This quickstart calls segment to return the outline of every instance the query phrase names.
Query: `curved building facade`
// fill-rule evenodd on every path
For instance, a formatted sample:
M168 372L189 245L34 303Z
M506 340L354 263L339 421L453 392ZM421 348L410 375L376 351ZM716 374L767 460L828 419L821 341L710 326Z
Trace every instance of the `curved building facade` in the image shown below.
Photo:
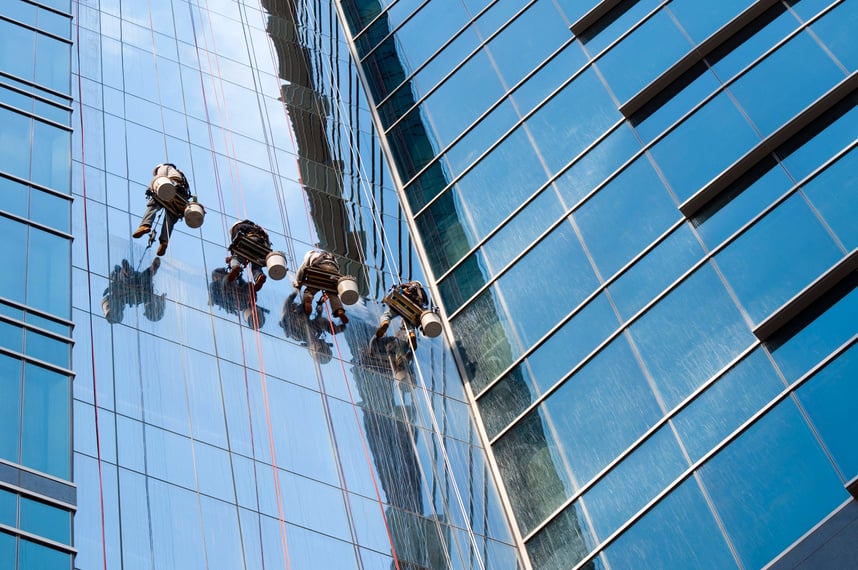
M825 528L812 539L835 549L855 514L849 484L857 476L852 423L857 372L855 339L858 188L855 173L858 45L850 31L858 18L858 5L834 1L556 1L342 2L342 13L425 266L441 305L517 531L533 568L761 568L795 546L807 549L811 531ZM833 554L855 560L854 546Z

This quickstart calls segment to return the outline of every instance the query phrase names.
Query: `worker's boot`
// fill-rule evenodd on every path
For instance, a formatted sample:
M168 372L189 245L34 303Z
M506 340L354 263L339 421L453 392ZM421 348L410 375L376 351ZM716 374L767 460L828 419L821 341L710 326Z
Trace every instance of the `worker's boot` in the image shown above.
M375 334L375 338L380 338L384 336L388 329L390 323L389 320L383 320L380 324Z
M141 237L146 234L151 230L151 226L142 224L133 232L132 237L136 239Z
M262 287L266 280L266 276L261 273L256 276L254 287L254 290L258 292Z

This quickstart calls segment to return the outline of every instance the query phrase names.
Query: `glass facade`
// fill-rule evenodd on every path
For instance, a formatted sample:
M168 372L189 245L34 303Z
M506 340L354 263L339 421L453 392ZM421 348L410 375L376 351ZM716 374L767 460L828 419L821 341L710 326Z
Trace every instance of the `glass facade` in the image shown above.
M6 245L8 266L0 280L0 568L71 568L73 559L72 522L78 494L72 480L72 358L73 330L71 299L71 182L72 100L71 61L73 45L71 7L67 1L33 3L16 1L0 7L0 225L0 237Z
M366 100L333 6L321 2L149 0L84 0L75 3L70 54L74 134L66 129L65 194L75 196L64 230L76 238L65 250L42 236L21 258L64 263L66 282L42 284L72 304L60 315L74 322L74 480L77 487L73 568L381 568L414 569L519 568L522 564L450 347L443 338L420 337L412 352L404 328L373 342L385 293L395 281L424 278ZM131 238L144 211L153 166L171 161L184 171L206 217L198 230L178 222L163 256L148 235ZM344 327L328 310L308 318L298 307L291 282L306 250L316 247L335 253L342 273L356 277L361 300L346 308L350 322ZM230 285L223 282L230 225L246 217L263 226L286 259L289 273L253 294L249 271ZM17 528L70 544L56 520L43 517L34 529L22 503ZM49 312L57 301L31 297L43 291L12 283L17 304ZM33 565L24 546L18 546L18 568L68 568L70 560ZM51 409L51 422L68 421L69 399ZM27 239L27 225L15 226L7 237ZM33 129L31 115L20 114L21 129ZM43 445L37 448L50 460L60 453ZM25 382L58 382L27 374ZM44 341L33 344L43 355L51 347ZM9 158L10 170L23 158Z
M856 163L858 79L857 3L845 1L660 0L614 1L519 0L408 1L344 0L340 7L406 211L412 220L419 253L450 328L454 349L517 532L532 568L762 568L851 500L847 486L858 474L851 418L855 413L858 255Z
M0 8L0 228L10 262L0 287L0 568L300 568L435 569L759 568L788 558L790 548L855 505L858 353L858 149L858 4L845 0L338 0L7 0ZM179 165L206 214L201 228L179 221L162 257L154 233L134 239L155 164ZM306 250L329 250L360 290L344 326L326 306L307 319L290 283ZM408 279L424 280L444 322L444 336L419 339L413 350L397 320L387 336L374 340L388 286ZM254 294L250 272L225 285L230 226L248 217L266 229L290 270Z

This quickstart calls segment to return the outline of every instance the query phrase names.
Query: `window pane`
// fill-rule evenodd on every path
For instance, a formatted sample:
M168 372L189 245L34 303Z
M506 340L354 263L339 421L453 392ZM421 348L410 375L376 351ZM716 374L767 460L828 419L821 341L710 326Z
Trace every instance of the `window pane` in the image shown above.
M636 568L645 559L649 568L672 568L708 570L715 568L735 568L736 564L725 539L694 478L686 481L674 490L640 520L606 549L606 557L612 568Z
M679 29L666 11L662 9L599 59L597 63L620 102L625 102L691 49L691 44Z
M571 482L553 441L549 443L548 435L551 422L543 418L540 410L534 410L523 419L509 432L493 445L493 449L520 529L524 533L533 528L562 503L563 499L573 491Z
M70 171L71 165L71 137L68 132L39 121L33 121L33 160L32 181L47 187L67 194L70 192L69 183L71 179Z
M820 213L848 251L855 249L858 245L858 226L855 222L858 218L858 178L854 174L858 169L858 148L850 152L808 183L803 189L809 200Z
M779 206L715 256L716 262L754 323L759 323L836 262L843 254L808 206L800 194L796 194Z
M17 527L17 516L18 494L11 492L0 488L0 524L7 525L13 527Z
M38 254L28 256L27 273L27 304L46 312L65 318L70 318L70 271L67 263L70 258L70 241L32 226L29 232L29 250Z
M822 313L810 323L796 323L804 326L797 332L788 329L783 332L788 338L776 337L767 342L776 362L789 382L795 381L808 371L817 363L828 355L858 332L858 323L854 317L858 312L858 290L855 286L856 278L845 282L833 291L831 299L823 299Z
M71 75L70 70L71 45L42 34L36 34L36 49L35 82L61 93L70 94Z
M711 179L758 143L760 139L727 94L720 93L651 148L651 152L678 199L683 203ZM702 140L706 142L706 152L688 152L688 149L697 148Z
M21 529L62 543L70 543L71 537L71 516L69 511L27 498L21 497Z
M70 223L71 201L52 194L34 189L31 189L30 218L34 221L65 232L70 232Z
M0 392L3 396L0 400L0 433L5 434L0 439L0 457L14 463L19 463L20 418L21 410L21 387L22 361L0 354Z
M661 428L629 456L616 466L592 488L584 494L583 502L587 508L597 537L604 540L630 517L651 500L689 466L670 426L666 425Z
M612 333L619 324L605 295L600 295L583 308L525 360L502 379L478 400L486 428L491 437L508 424L540 395L558 381Z
M504 309L508 314L523 347L529 347L548 332L557 322L559 317L564 316L574 309L598 286L598 282L579 240L571 225L564 222L502 276L496 284Z
M855 35L852 31L858 27L858 6L853 2L843 2L819 20L811 25L810 29L845 67L851 72L858 68L858 46Z
M579 226L587 246L604 279L610 277L681 217L676 205L650 163L645 156L632 164L572 214Z
M660 418L662 413L650 386L625 336L620 336L577 372L544 402L542 414L551 434L562 454L564 464L571 472L571 479L582 486L625 450Z
M745 568L760 568L802 536L850 496L792 399L788 399L769 412L740 437L701 468L699 472L717 511Z
M554 520L529 541L526 546L534 568L541 570L566 570L573 567L578 562L594 547L594 541L586 526L586 519L579 504L576 503L566 509ZM589 570L600 570L604 568L599 558L592 565L584 566Z
M31 129L33 120L19 113L0 107L0 125L4 125L0 132L0 170L23 179L29 179L29 168L30 162L29 157L31 146ZM17 49L9 53L18 53ZM4 23L0 19L0 24Z
M710 265L705 265L688 278L631 326L630 331L639 349L640 353L668 408L675 406L755 340L725 287Z
M854 345L833 362L827 365L796 392L798 397L847 482L858 475L858 456L854 443L858 434L858 425L853 419L858 416L858 388L855 381L858 376L858 345Z
M27 363L24 385L22 464L67 480L70 476L70 381L67 377Z
M688 224L683 224L644 257L629 269L617 280L609 286L608 290L622 317L627 320L636 313L699 260L703 254L703 249Z
M791 188L793 183L783 168L778 167L774 159L767 158L717 197L693 218L700 234L711 250L716 247Z
M762 350L756 350L720 378L680 412L672 421L692 461L697 461L784 389L784 385L778 376L770 361Z
M802 32L753 68L728 88L764 136L769 135L837 83L844 78L843 72L808 33Z
M35 569L39 568L56 570L71 569L71 554L55 550L49 547L34 543L22 538L19 541L19 568Z
M16 537L1 531L0 532L0 567L7 568L15 568L16 554Z

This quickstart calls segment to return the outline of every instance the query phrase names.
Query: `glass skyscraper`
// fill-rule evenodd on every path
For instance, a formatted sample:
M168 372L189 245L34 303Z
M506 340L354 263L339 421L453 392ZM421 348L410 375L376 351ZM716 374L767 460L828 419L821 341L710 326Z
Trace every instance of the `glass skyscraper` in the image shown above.
M858 451L858 347L858 157L858 4L853 0L339 0L7 0L0 8L0 229L8 262L0 286L0 568L570 569L575 568L839 568L858 564ZM179 165L207 214L199 230L179 222L162 257L157 239L134 238L155 164ZM361 290L345 327L327 311L307 319L290 283L305 250L330 250ZM229 227L246 217L262 225L288 260L289 274L251 294L250 275L224 285ZM444 336L410 345L397 319L383 338L374 338L388 286L413 278L425 282L444 322Z

